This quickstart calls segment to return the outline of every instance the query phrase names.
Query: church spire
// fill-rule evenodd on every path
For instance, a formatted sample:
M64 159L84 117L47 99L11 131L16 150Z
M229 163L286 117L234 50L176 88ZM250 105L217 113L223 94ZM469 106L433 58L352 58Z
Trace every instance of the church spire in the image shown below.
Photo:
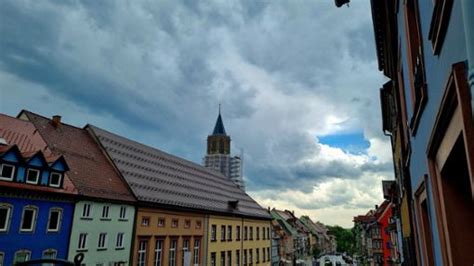
M221 112L220 103L219 106L219 111L216 123L212 134L208 136L207 141L208 145L207 150L207 154L219 154L226 155L230 154L230 141L231 143L230 137L226 133L222 119Z
M224 127L221 115L221 104L219 104L219 111L217 120L213 131L212 135L227 135Z

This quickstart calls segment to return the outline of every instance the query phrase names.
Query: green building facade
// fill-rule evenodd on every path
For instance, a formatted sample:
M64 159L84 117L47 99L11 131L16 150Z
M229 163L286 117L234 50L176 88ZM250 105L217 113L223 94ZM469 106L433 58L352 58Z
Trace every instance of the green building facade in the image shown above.
M84 253L84 259L82 263L86 265L101 265L105 266L112 265L129 265L135 213L135 209L133 205L119 204L113 204L105 202L89 201L79 201L76 205L74 215L70 241L68 258L72 261L75 255L79 253Z

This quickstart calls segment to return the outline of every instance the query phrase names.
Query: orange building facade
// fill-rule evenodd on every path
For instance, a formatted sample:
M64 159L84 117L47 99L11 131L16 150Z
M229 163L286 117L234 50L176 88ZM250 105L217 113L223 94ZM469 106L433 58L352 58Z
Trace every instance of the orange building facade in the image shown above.
M133 265L174 265L178 266L187 265L202 265L204 229L204 215L195 214L187 212L176 212L156 209L152 208L140 207L138 209L135 228L136 235L133 247Z

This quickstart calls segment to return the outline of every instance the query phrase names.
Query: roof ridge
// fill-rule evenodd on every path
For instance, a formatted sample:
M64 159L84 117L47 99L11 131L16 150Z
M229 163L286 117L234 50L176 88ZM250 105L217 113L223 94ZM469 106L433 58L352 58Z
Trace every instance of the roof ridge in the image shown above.
M167 156L179 163L183 162L191 164L191 165L199 167L202 171L210 174L217 177L222 177L226 179L228 178L219 172L209 169L197 163L187 159L179 157L168 152L162 150L158 148L126 137L122 136L110 131L96 126L92 124L87 124L86 127L91 127L91 128L100 130L125 140L130 141L146 148L154 150Z
M47 117L40 114L35 113L28 110L23 109L19 114L24 113L27 115L31 115L50 121L52 121L52 119ZM65 126L70 127L77 129L85 129L81 127L66 123L65 124L62 120L61 122L61 126ZM30 122L32 123L31 120ZM19 119L18 117L17 119Z

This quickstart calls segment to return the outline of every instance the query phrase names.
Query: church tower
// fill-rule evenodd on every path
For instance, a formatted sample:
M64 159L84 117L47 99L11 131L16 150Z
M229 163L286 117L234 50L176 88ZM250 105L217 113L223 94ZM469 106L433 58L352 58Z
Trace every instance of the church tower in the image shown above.
M244 187L242 175L242 164L240 155L231 157L231 138L227 134L225 130L220 110L220 104L219 107L219 113L212 134L207 137L207 153L203 160L204 167L218 171L232 180L239 187L244 190Z
M224 154L229 155L230 153L230 143L231 139L230 138L226 133L223 123L220 111L220 107L218 116L212 135L209 135L207 139L207 153L208 155L213 154Z

